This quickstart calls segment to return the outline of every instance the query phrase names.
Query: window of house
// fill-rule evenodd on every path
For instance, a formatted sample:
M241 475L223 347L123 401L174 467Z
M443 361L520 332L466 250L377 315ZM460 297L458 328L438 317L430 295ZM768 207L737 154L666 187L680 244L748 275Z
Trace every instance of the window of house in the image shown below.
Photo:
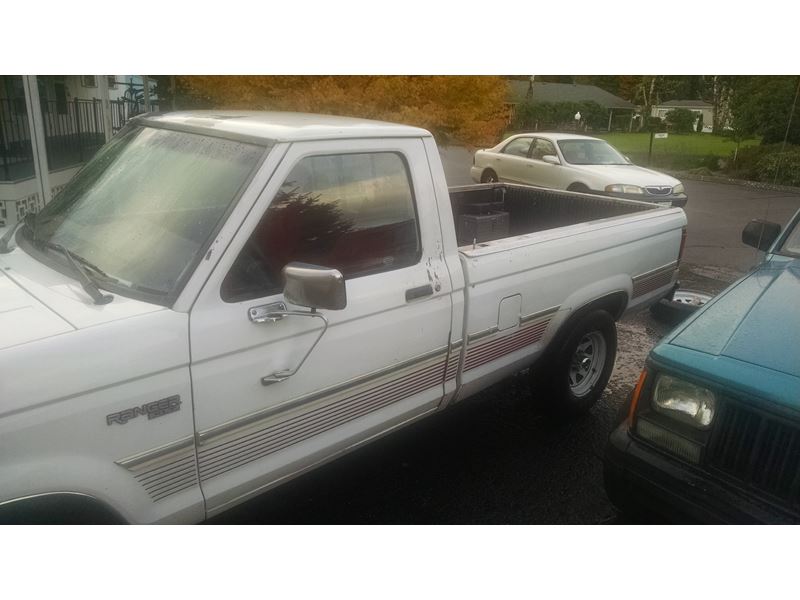
M64 83L63 79L54 81L54 90L55 102L57 113L62 115L67 114L67 96L65 83Z
M94 75L81 75L81 85L89 88L93 88L97 87L96 76Z
M413 194L407 164L400 154L390 152L315 156L302 159L292 170L233 265L222 285L222 299L231 302L271 295L282 291L281 269L289 262L297 261L337 269L348 279L417 264L422 254Z
M27 115L27 110L25 100L23 81L21 76L16 75L14 76L0 76L2 82L5 89L5 95L9 103L8 107L11 111L11 117L21 117Z
M117 86L116 77L115 75L108 75L107 78L107 84L109 89L116 89Z
M532 138L517 138L506 145L502 152L508 154L524 157L527 157L532 141Z

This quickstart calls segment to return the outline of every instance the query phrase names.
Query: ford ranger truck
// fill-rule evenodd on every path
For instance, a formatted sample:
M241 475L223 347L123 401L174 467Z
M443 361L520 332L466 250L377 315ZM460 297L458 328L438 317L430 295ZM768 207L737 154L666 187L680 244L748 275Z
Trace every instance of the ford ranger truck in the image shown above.
M566 418L587 411L606 387L617 349L615 319L664 297L674 285L686 218L683 211L633 201L499 183L448 189L436 144L428 131L408 126L329 116L282 113L203 111L141 116L131 121L39 212L10 227L0 247L0 514L5 521L177 523L199 522L395 430L444 409L517 372L530 368L534 397L555 417Z

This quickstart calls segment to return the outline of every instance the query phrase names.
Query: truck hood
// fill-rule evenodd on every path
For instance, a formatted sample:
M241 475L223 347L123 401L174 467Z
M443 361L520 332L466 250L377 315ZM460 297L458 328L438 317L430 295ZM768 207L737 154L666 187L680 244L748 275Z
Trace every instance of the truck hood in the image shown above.
M0 269L0 350L9 347L68 332L74 330L72 326L26 291L5 274L4 269Z
M9 347L125 318L166 309L162 307L116 295L112 302L103 306L95 305L78 282L42 264L19 248L15 248L12 252L0 256L0 349Z
M730 288L699 312L682 328L675 331L667 341L670 345L686 348L710 355L729 358L800 378L800 354L797 347L800 342L800 260L775 255L749 275Z
M606 181L606 185L613 184L628 184L642 186L664 186L668 185L673 187L681 183L677 179L668 175L655 171L634 165L572 165L581 171L590 173Z

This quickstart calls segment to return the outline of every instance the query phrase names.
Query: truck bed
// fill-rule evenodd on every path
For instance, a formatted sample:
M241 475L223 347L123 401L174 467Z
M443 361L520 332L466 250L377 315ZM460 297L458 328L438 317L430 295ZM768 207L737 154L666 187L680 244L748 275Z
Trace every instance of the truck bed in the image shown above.
M685 215L680 208L665 208L636 201L502 183L456 187L449 190L465 284L465 306L459 399L475 393L490 383L530 365L540 355L574 311L604 297L618 298L613 317L618 318L623 312L643 307L666 294L674 283ZM493 230L484 223L495 217L503 224ZM483 219L475 229L475 216ZM465 226L465 217L474 227ZM482 236L464 235L477 232Z
M496 239L521 235L645 211L655 210L660 207L638 202L594 195L503 183L491 183L449 187L450 198L459 246L464 246ZM491 220L493 215L499 215L501 220L507 220L507 230L503 227L496 228L493 233L490 226L477 237L468 235L469 227L465 227L464 219L477 220Z

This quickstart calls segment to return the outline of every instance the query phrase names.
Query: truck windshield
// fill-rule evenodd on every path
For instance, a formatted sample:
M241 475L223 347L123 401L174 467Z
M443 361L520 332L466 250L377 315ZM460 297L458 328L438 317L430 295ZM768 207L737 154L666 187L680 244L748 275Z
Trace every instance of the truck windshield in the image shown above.
M608 143L602 140L592 139L565 139L557 142L566 161L571 164L582 165L627 165L631 163L627 159Z
M60 245L95 265L109 277L101 285L125 294L126 288L156 299L173 297L181 288L192 267L228 208L242 189L265 152L265 147L231 140L157 128L136 126L115 138L100 151L35 218L24 234L25 240Z

